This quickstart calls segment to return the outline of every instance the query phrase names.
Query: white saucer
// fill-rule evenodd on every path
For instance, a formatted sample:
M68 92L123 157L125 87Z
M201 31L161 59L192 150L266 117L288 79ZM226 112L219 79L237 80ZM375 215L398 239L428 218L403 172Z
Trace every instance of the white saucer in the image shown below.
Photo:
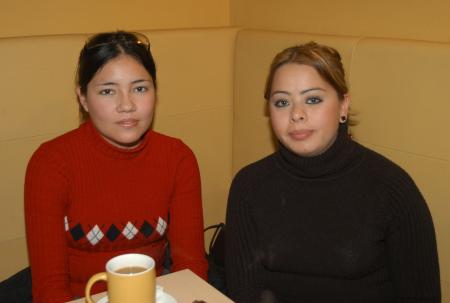
M169 294L164 292L161 296L156 302L157 303L177 303L176 299ZM106 296L102 298L96 303L108 303L108 297Z

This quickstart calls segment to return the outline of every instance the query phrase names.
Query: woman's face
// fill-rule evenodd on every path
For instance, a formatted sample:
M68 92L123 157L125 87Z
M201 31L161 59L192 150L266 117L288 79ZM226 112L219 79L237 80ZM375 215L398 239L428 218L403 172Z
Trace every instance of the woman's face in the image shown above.
M135 147L140 143L145 133L149 128L153 118L156 95L152 78L144 67L135 59L128 55L121 55L109 61L101 68L97 72L90 82L88 83L86 95L81 94L79 87L77 93L81 104L88 113L95 127L106 141L115 146L127 149Z
M298 155L308 157L319 155L327 150L336 139L340 117L348 115L349 97L345 96L343 100L339 100L336 90L327 82L323 79L313 67L294 63L288 63L278 68L274 75L269 103L269 110L272 127L276 136L283 145Z

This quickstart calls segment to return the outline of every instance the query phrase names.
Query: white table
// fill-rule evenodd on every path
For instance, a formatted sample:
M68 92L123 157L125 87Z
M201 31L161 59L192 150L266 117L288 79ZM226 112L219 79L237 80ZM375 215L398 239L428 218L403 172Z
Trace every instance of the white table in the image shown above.
M157 284L164 287L164 291L174 297L177 301L177 303L191 303L197 300L202 300L208 303L232 303L232 301L201 278L188 269L157 277ZM93 299L98 300L107 294L104 292L93 296ZM85 303L84 298L68 302L69 303Z

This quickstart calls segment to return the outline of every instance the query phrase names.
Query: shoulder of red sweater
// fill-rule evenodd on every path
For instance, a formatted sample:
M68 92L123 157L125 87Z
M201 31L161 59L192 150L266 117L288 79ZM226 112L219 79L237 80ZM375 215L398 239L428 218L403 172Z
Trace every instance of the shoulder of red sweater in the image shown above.
M155 143L156 141L156 145L159 146L170 147L177 150L191 150L181 139L177 138L151 130L150 131L150 140L154 140Z
M47 141L43 142L35 152L35 153L50 152L52 151L56 152L59 150L63 150L72 146L71 142L75 142L80 141L79 135L80 129L81 128L76 128L65 133L57 136Z
M77 133L80 129L78 128L67 132L54 138L44 142L34 151L28 163L27 170L38 167L47 167L48 170L48 165L56 165L57 162L59 166L62 163L64 156L73 146L72 142L76 142Z
M181 142L181 140L177 138L164 134L161 133L154 130L150 130L150 135L153 140L163 141L165 142L172 143Z

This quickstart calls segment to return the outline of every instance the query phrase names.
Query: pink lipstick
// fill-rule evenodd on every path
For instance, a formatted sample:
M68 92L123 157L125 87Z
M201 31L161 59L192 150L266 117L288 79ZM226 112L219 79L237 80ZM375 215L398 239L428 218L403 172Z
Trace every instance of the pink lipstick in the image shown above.
M298 140L299 141L308 139L313 133L315 131L311 130L293 130L295 131L291 131L287 134L294 140Z

